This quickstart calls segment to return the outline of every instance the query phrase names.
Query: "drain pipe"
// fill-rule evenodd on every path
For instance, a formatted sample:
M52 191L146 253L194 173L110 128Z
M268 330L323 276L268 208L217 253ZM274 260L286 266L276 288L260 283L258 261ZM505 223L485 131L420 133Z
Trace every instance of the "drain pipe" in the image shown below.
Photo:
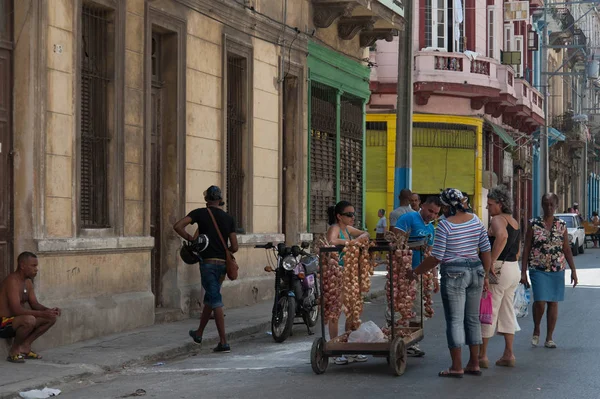
M283 24L281 34L281 41L280 50L281 48L279 79L278 78L281 108L280 119L280 136L279 141L280 155L280 170L281 172L279 182L280 201L279 210L280 215L279 220L280 226L279 231L287 233L284 241L291 244L290 238L286 236L290 234L286 230L287 218L284 214L285 210L283 205L286 201L287 193L286 179L288 166L287 164L288 160L286 156L286 148L288 145L286 141L285 129L285 114L286 106L285 83L285 38L287 26L287 8L288 0L283 0L283 16L282 20Z

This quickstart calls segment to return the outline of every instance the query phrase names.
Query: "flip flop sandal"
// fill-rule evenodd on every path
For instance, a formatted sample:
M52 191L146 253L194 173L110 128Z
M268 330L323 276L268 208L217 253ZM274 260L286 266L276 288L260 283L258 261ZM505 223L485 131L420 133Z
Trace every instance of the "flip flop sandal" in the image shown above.
M451 372L448 370L443 370L445 371L440 371L438 374L439 377L452 378L463 378L463 373L459 373Z
M41 360L43 357L32 351L28 352L30 353L24 354L26 353L21 353L21 356L25 359L37 360Z
M557 348L557 344L552 340L548 341L546 341L544 345L546 348L550 348L553 349Z
M25 363L25 361L22 355L20 354L16 354L18 355L8 355L6 360L9 362L14 363Z
M516 362L515 359L509 359L511 360L504 359L500 359L495 362L496 366L505 367L515 367Z
M464 372L464 374L472 375L477 376L481 376L482 374L481 370L469 370L465 369Z
M482 368L486 369L489 368L489 360L479 360L479 367Z
M532 338L531 343L533 347L537 347L539 343L539 336L535 335Z

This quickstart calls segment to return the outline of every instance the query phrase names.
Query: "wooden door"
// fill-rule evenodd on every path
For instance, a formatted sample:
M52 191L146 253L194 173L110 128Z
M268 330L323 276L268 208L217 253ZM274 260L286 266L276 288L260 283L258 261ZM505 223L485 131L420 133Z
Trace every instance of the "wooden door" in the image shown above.
M13 270L13 183L12 134L12 122L11 118L12 110L12 8L12 0L0 0L0 281Z
M155 240L155 244L152 253L152 269L151 273L152 281L152 291L155 296L155 303L157 307L161 305L161 280L162 276L161 261L161 176L162 118L163 112L161 91L160 87L153 86L151 96L152 106L151 149L151 227L151 234Z

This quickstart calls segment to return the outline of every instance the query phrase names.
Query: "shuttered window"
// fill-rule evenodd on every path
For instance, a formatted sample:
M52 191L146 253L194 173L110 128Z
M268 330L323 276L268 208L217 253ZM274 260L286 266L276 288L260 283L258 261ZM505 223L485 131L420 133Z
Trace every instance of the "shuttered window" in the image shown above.
M111 119L108 105L110 95L109 88L114 80L114 68L109 67L109 61L114 50L111 46L111 33L114 29L111 17L111 12L90 4L83 4L81 27L82 37L81 68L81 95L80 122L81 136L80 159L80 195L79 204L81 228L104 228L110 225L109 216L108 185L110 130Z
M246 175L245 171L246 159L244 155L244 145L247 128L247 62L246 58L233 54L228 54L227 61L227 182L227 212L235 219L239 232L245 232L244 198L244 189L246 182Z
M337 110L336 99L336 89L317 82L311 82L311 87L310 166L310 221L311 231L315 233L326 233L328 216L327 210L329 206L335 205L337 185L336 176Z
M357 97L344 93L341 100L340 153L340 199L346 200L352 203L356 213L355 226L361 227L363 223L363 136L364 129L363 110L363 100Z

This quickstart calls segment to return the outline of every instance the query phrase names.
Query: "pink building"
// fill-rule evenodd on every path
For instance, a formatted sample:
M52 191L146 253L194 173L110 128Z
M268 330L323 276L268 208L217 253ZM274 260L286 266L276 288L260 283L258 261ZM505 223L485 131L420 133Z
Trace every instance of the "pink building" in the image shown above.
M484 203L485 189L499 183L505 183L514 190L515 215L523 219L531 215L531 136L544 122L543 95L532 86L535 52L527 49L537 46L537 34L533 31L528 11L521 14L527 20L505 21L505 3L501 0L413 0L413 44L414 64L413 87L414 91L413 114L413 190L421 194L432 194L434 188L443 188L454 184L473 196L480 205ZM378 122L378 116L395 115L398 62L398 42L396 37L392 42L379 41L371 50L371 61L377 65L372 69L371 86L372 93L368 108L370 123ZM426 153L434 155L441 147L446 150L445 164L439 166L440 171L432 177ZM473 157L473 167L465 171L470 177L449 177L457 164L466 161L465 156ZM528 5L533 9L539 5L537 0ZM431 185L422 182L432 179L437 181Z

